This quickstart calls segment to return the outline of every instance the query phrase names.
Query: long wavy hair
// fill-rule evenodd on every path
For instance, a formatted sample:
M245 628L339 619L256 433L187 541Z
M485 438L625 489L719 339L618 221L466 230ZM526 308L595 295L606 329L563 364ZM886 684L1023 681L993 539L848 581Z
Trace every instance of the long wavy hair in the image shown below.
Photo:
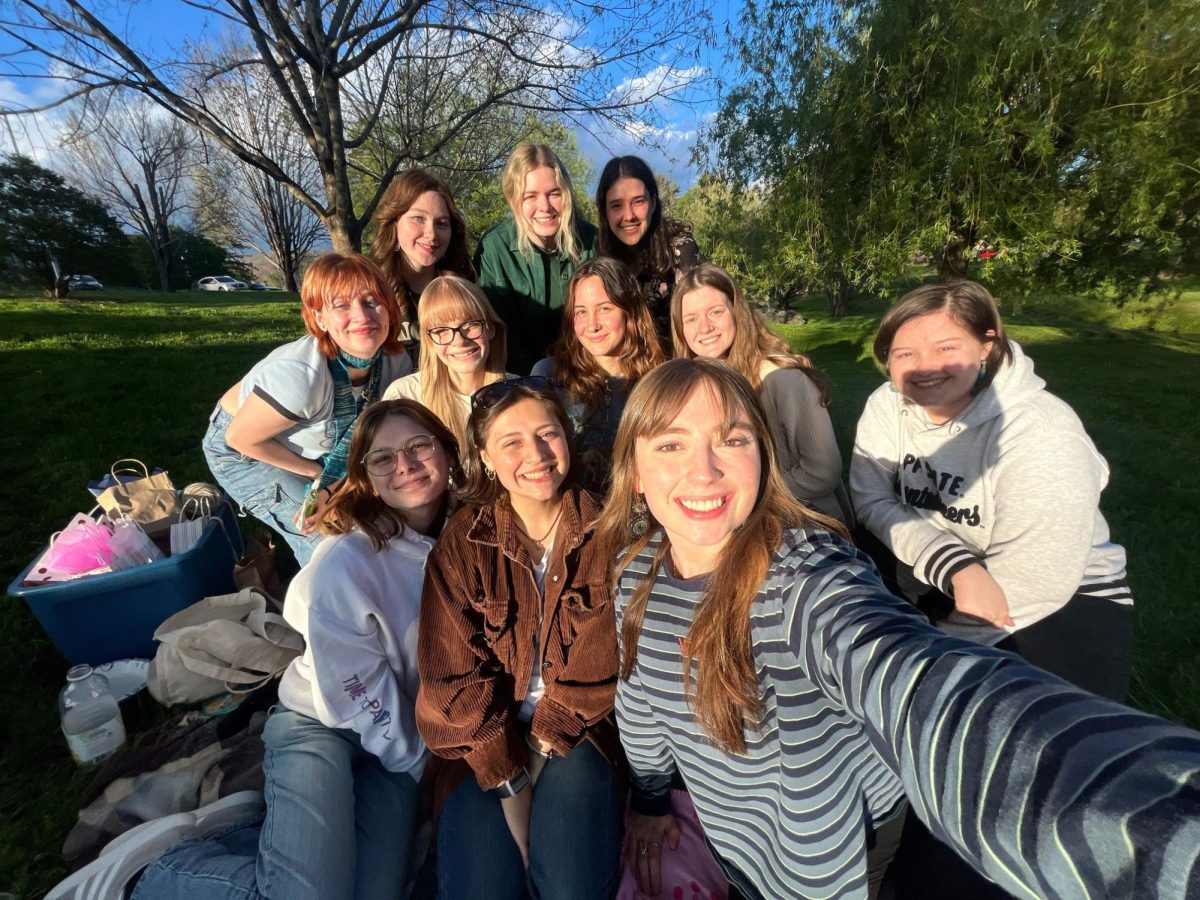
M747 420L757 441L762 475L752 510L721 550L704 596L697 609L683 647L684 691L706 733L723 751L745 753L745 729L757 727L761 719L761 696L751 651L750 609L768 573L771 557L780 545L785 529L810 526L847 534L841 523L807 508L791 495L778 472L771 432L756 391L747 379L723 363L704 359L674 359L649 372L631 392L617 435L612 458L612 481L607 501L597 524L597 537L614 547L629 546L617 575L652 541L661 527L652 519L650 531L638 538L629 531L630 510L638 499L636 453L637 440L652 438L669 428L694 392L708 390L722 411L727 430L737 420ZM628 681L636 662L641 629L655 578L641 579L625 611L621 632L623 655L621 677ZM670 539L664 532L651 572L657 572L670 551ZM693 661L697 664L694 683L691 676Z
M507 350L507 326L495 311L483 291L470 281L454 275L446 275L432 280L423 293L418 313L420 335L419 368L421 375L421 401L449 427L462 446L466 446L467 418L464 414L449 372L427 332L432 328L469 320L483 320L490 329L489 349L484 362L484 385L504 379Z
M554 173L557 185L562 193L562 209L556 241L556 250L576 264L585 249L579 236L573 199L573 189L568 171L552 149L543 144L522 143L514 150L504 168L501 180L503 193L513 215L516 227L517 248L526 258L532 258L534 249L530 231L520 208L527 176L537 168L549 167Z
M665 360L650 313L638 284L626 266L611 258L595 257L576 268L568 284L560 337L553 350L553 368L555 380L574 401L583 403L589 415L597 408L603 398L608 374L601 366L594 355L585 348L574 330L574 310L575 292L580 282L589 277L599 278L608 298L625 316L626 331L621 344L613 352L620 360L622 376L630 388L646 373Z
M343 254L331 251L318 257L305 271L300 292L302 316L307 332L316 338L320 352L329 359L336 357L339 349L330 334L319 327L316 314L338 298L357 297L365 293L372 295L386 309L389 319L388 334L381 348L385 354L395 355L406 351L399 336L403 324L407 319L407 303L400 300L381 270L370 259L357 253Z
M463 476L459 462L459 444L455 437L434 414L416 401L404 399L380 401L370 404L358 419L349 451L345 483L330 500L319 519L320 532L327 535L345 534L358 528L369 536L376 551L382 550L388 541L402 534L406 524L405 515L382 500L373 487L364 460L379 429L390 417L409 417L434 438L448 458L450 477L443 505L443 520L451 499L451 484L462 484Z
M969 280L962 279L944 283L923 284L906 294L884 315L873 344L873 355L884 371L888 372L888 357L898 329L912 319L944 310L969 333L982 343L992 342L987 361L987 370L972 392L976 394L989 386L1004 362L1011 363L1014 356L1011 342L1007 335L995 300L985 286Z
M792 351L787 341L771 332L746 300L735 280L723 269L711 263L701 263L684 274L676 284L671 297L672 339L676 358L692 358L696 355L688 346L683 333L682 300L685 295L701 287L710 287L724 295L731 307L735 330L734 341L723 360L749 380L756 390L762 386L762 370L766 362L778 368L793 368L801 370L818 388L822 406L828 406L830 399L830 384L828 378L814 366L806 355Z
M679 229L690 231L690 226L664 218L657 180L649 165L637 156L622 156L611 159L603 169L596 189L595 200L598 216L597 254L617 259L626 264L638 279L643 280L649 277L664 278L673 271L675 263L672 245L672 232ZM631 247L618 239L608 225L607 208L607 193L622 178L638 179L644 186L652 208L646 233L637 244Z
M397 245L396 222L423 193L434 192L441 196L448 208L451 227L450 241L443 256L435 265L437 273L450 273L474 281L476 273L467 248L465 219L458 207L448 186L425 169L414 168L397 175L392 181L380 202L373 217L375 233L369 252L370 256L383 272L399 296L406 310L406 317L411 317L415 311L407 309L407 284L403 274L402 255Z
M459 497L464 505L481 506L493 505L507 498L506 490L498 478L487 476L481 457L491 428L498 416L522 400L531 399L541 404L561 426L568 445L569 465L562 489L578 481L578 473L573 445L573 427L556 390L551 386L541 387L525 384L516 384L492 405L485 407L474 406L467 425L466 462L466 483Z

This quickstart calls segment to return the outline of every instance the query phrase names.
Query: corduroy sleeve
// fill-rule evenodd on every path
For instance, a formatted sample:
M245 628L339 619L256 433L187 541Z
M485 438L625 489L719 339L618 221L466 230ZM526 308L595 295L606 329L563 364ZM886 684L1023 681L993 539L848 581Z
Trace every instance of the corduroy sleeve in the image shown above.
M430 751L445 758L462 758L472 768L482 789L490 789L513 777L528 760L528 752L512 721L512 696L501 665L486 642L482 616L468 602L475 589L461 576L474 570L469 560L463 558L462 542L442 538L428 558L422 601L418 647L418 666L421 683L416 709L417 726Z

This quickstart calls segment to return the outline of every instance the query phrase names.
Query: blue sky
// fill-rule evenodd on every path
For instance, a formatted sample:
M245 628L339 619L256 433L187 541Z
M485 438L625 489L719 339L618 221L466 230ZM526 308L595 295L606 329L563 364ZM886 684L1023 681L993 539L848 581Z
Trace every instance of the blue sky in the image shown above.
M691 163L691 153L698 134L716 108L716 99L722 84L736 68L721 47L726 25L734 23L741 7L741 0L715 0L710 6L718 48L703 48L698 64L712 75L705 91L692 91L692 103L663 103L656 108L659 124L627 132L606 125L577 132L581 148L598 172L610 155L635 154L642 156L656 172L662 171L686 189L698 175ZM216 32L209 15L183 2L126 1L109 4L108 8L116 14L106 18L118 33L128 33L134 46L140 48L149 59L169 57L184 38L199 41ZM53 165L60 118L56 112L0 127L0 150L19 149ZM54 89L40 82L13 79L10 75L0 72L0 102L51 96ZM0 34L0 53L15 46L9 37ZM645 136L654 133L658 147L652 147Z

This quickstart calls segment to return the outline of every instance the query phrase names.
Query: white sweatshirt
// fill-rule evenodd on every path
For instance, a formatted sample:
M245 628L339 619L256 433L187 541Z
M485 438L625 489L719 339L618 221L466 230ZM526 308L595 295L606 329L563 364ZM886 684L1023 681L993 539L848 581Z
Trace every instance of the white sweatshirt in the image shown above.
M850 471L850 490L859 522L887 545L901 562L912 565L917 577L952 597L950 577L969 563L982 561L1005 593L1015 630L1035 623L1064 606L1077 591L1124 604L1133 603L1125 577L1125 550L1109 541L1109 529L1099 509L1100 494L1108 480L1109 469L1069 405L1047 392L1031 361L1014 342L1014 358L959 416L939 426L930 422L922 409L885 384L871 394L859 423ZM957 613L938 624L947 632L985 644L998 643L1008 632Z
M306 651L286 669L279 687L280 701L291 710L311 717L331 728L352 729L360 735L362 746L379 758L387 771L408 773L420 779L427 751L417 732L414 710L419 685L416 660L418 619L426 559L434 541L407 529L377 553L368 536L359 532L327 538L318 545L310 562L299 571L288 589L283 614L286 621L306 638Z

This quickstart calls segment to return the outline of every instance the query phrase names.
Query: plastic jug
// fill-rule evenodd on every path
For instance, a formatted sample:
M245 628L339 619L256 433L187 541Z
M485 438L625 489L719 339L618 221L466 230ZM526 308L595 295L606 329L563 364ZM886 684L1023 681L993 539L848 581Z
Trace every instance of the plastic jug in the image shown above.
M96 764L112 755L125 743L126 735L119 704L109 685L107 678L97 673L88 665L78 665L71 668L67 675L68 683L59 694L59 707L61 726L75 762L80 765Z

